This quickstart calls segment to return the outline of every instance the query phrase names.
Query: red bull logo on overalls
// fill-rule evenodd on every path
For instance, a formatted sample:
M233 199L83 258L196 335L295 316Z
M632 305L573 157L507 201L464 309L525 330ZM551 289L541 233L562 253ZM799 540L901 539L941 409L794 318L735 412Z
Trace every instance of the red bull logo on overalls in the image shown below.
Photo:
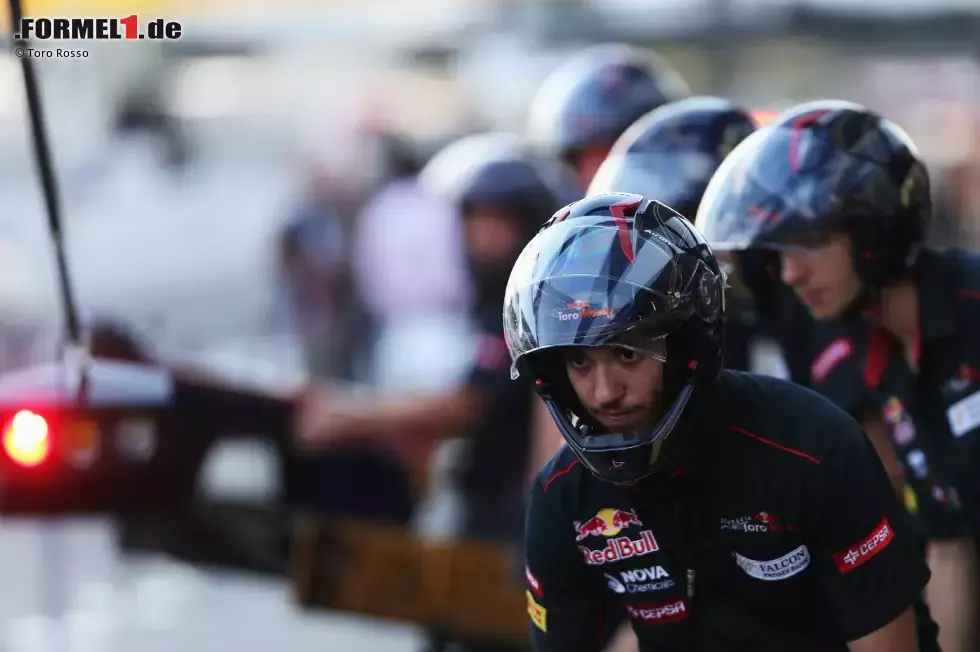
M599 510L596 515L584 522L573 522L577 542L592 537L606 537L610 539L602 550L596 550L580 546L587 565L599 565L648 554L660 548L652 532L648 530L641 532L639 538L633 539L627 536L618 536L626 529L632 527L642 527L643 523L632 510L622 510L608 508Z
M609 537L617 535L622 530L632 526L640 526L644 525L632 510L621 510L610 508L600 510L591 518L583 523L577 522L573 523L576 533L576 541L581 541L592 536L602 536Z

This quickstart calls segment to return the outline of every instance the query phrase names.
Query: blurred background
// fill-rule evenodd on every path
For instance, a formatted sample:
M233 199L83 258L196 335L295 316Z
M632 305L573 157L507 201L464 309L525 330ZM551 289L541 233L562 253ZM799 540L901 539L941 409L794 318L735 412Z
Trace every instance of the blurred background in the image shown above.
M162 358L192 363L229 379L289 389L311 376L337 378L387 390L440 388L464 373L473 356L473 336L465 316L470 294L452 211L418 192L390 200L391 183L411 178L439 147L465 134L487 130L523 132L530 102L542 79L567 57L592 42L623 41L651 48L669 59L696 93L728 96L757 111L778 111L804 100L833 97L857 101L883 113L907 129L932 166L938 215L931 238L935 243L980 247L980 13L976 0L414 0L196 0L39 0L25 5L32 16L160 16L183 23L183 36L171 43L76 43L89 58L36 61L63 201L68 255L85 320L121 320ZM288 605L281 582L193 569L159 557L118 557L109 523L93 520L51 523L0 521L0 651L178 649L418 650L419 632L401 625L376 624L345 616L299 615ZM19 62L5 49L0 55L0 366L3 372L56 358L60 319L49 238L30 142ZM274 466L260 446L246 443L213 452L205 479L209 491L251 495L276 491ZM442 492L421 517L435 530L453 521L452 492ZM429 471L438 495L441 464L458 454L446 444Z

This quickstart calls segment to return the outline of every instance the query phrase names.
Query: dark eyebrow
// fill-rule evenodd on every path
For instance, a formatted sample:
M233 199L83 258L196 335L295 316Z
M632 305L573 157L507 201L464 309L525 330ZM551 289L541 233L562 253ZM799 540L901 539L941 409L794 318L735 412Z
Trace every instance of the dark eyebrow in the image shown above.
M584 352L585 347L570 346L568 347L563 347L560 354L563 359L567 359L573 356L580 356L584 355L585 351Z

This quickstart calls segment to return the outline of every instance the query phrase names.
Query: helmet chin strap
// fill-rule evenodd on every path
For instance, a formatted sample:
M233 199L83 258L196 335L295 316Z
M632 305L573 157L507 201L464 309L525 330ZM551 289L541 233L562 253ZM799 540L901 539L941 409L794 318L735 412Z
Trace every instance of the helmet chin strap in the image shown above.
M676 428L694 391L694 383L688 383L680 391L674 399L666 412L660 418L656 424L651 430L662 433L664 438L669 437ZM602 436L602 429L588 422L584 422L576 427L581 437ZM562 413L562 409L552 401L547 401L546 404L553 417L556 421L564 421L571 425L570 421L566 415Z

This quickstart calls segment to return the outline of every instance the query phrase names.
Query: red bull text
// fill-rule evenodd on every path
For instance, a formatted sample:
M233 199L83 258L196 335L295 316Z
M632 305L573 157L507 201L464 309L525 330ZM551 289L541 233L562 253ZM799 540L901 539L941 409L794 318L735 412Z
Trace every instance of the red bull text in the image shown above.
M642 556L659 550L659 545L651 530L643 530L638 539L632 539L627 536L615 537L608 540L605 547L600 550L594 550L580 545L579 548L583 554L586 564L591 565L601 565Z

